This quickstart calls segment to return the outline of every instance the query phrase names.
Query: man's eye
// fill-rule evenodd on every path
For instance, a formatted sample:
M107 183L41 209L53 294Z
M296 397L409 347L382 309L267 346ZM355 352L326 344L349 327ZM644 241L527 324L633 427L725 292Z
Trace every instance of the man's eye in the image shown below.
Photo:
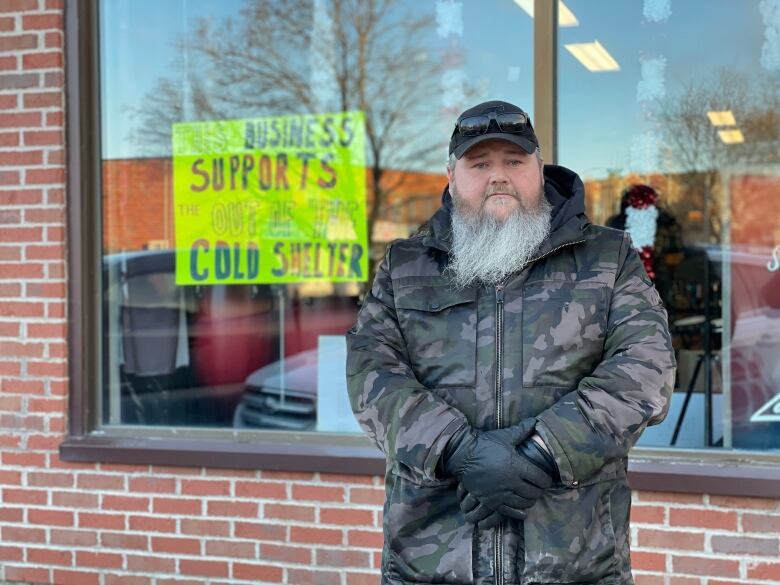
M474 168L486 168L488 165L488 163L484 162L478 162L473 165Z
M516 160L510 160L509 163L512 166L518 166L522 164L522 161L518 159L514 159Z

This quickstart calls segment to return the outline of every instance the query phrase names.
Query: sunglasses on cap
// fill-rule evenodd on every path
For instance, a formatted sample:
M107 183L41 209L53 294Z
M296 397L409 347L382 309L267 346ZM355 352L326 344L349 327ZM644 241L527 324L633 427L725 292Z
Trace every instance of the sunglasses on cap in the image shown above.
M521 112L511 112L503 113L489 112L489 113L473 116L465 117L457 122L456 129L461 136L468 137L478 136L487 133L490 126L491 121L495 121L500 131L506 133L521 133L525 131L529 120L527 115Z

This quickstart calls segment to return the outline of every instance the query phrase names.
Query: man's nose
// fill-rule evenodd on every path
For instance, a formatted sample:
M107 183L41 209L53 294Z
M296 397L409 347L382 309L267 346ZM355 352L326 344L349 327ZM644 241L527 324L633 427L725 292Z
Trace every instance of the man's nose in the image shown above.
M490 184L505 184L509 182L507 175L502 172L497 171L492 173L490 177Z

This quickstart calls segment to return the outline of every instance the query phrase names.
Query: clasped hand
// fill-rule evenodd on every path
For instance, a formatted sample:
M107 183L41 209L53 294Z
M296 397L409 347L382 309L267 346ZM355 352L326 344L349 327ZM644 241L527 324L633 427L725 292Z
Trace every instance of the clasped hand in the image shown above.
M530 437L533 433L535 420L531 418L511 427L487 431L475 431L469 428L452 439L443 456L444 469L459 479L458 494L466 520L483 528L489 528L498 524L503 516L520 520L525 518L527 509L553 484L555 471L539 452Z

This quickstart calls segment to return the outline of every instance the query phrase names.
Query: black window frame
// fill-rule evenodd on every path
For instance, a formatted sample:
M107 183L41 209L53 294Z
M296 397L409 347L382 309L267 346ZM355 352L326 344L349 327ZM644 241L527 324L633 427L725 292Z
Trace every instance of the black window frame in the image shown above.
M141 427L99 429L96 398L102 375L100 272L102 249L101 208L98 0L65 3L67 178L69 353L70 396L68 435L59 447L62 461L341 473L359 475L384 475L386 467L382 453L363 436L325 433L291 433L195 429L188 431ZM780 455L753 452L638 448L630 453L629 478L632 489L747 496L780 497ZM534 37L534 78L535 126L547 161L556 163L555 140L557 129L557 2L535 0Z

